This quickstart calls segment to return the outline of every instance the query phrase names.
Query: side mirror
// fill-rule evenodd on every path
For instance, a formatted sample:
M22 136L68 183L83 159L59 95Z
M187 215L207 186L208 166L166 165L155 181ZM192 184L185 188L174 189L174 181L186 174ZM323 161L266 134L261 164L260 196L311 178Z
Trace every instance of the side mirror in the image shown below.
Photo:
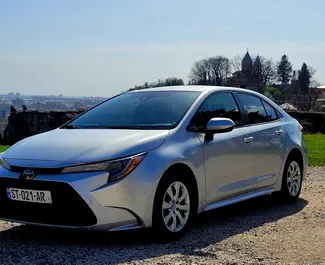
M235 126L235 124L231 119L227 118L212 118L207 124L206 130L206 134L209 139L212 140L214 134L219 133L229 132L232 131Z

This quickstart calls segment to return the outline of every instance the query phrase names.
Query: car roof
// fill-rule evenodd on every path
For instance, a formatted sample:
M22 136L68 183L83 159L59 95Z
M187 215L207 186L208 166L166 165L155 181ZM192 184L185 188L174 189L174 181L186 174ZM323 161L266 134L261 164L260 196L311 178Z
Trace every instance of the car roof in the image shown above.
M197 85L182 85L178 86L168 86L152 88L148 88L139 90L135 90L126 92L127 93L138 93L152 91L150 92L163 91L195 91L203 93L208 95L219 91L225 91L242 92L252 94L264 99L266 101L275 107L281 114L286 115L286 112L280 108L277 104L262 94L255 91L243 88L232 87L224 86L217 86Z
M241 92L249 92L255 94L257 93L253 91L246 89L233 87L221 86L216 86L196 85L182 85L180 86L168 86L152 88L148 88L139 90L135 90L127 92L128 93L150 92L163 91L186 91L211 92L221 91L225 90L229 90Z

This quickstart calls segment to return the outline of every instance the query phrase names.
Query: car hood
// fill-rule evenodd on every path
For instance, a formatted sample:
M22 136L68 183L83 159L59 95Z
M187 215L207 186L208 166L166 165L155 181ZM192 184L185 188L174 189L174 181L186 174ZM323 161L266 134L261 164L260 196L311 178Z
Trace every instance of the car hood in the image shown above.
M169 132L168 130L139 130L105 129L58 129L40 134L22 140L11 147L3 154L3 158L12 166L47 167L55 167L109 160L123 157L151 150L160 146L166 138Z

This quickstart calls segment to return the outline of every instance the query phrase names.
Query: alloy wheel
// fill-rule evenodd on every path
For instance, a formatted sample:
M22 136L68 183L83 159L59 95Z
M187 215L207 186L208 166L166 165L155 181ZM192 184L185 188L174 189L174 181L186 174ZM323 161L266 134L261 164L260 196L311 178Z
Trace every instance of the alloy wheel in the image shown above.
M186 187L183 183L179 182L173 182L168 188L165 193L163 198L162 213L163 220L165 225L169 231L174 232L178 232L183 229L187 222L189 217L190 211L190 198L189 193Z
M292 161L289 165L287 172L287 187L290 195L294 197L295 196L299 193L301 182L301 172L299 164L295 161Z

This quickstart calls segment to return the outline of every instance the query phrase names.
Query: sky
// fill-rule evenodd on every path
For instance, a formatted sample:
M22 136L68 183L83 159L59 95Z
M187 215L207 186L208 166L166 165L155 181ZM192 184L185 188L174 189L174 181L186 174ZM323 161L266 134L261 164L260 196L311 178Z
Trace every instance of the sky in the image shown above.
M325 0L274 0L270 1L252 0L166 0L162 1L140 0L0 0L0 93L19 92L25 94L80 96L111 96L147 81L152 82L174 76L180 78L187 82L191 67L195 61L212 56L221 55L231 58L236 55L244 56L247 48L252 56L260 55L278 61L283 54L287 54L295 69L299 69L304 61L318 70L315 77L320 83L325 84Z

